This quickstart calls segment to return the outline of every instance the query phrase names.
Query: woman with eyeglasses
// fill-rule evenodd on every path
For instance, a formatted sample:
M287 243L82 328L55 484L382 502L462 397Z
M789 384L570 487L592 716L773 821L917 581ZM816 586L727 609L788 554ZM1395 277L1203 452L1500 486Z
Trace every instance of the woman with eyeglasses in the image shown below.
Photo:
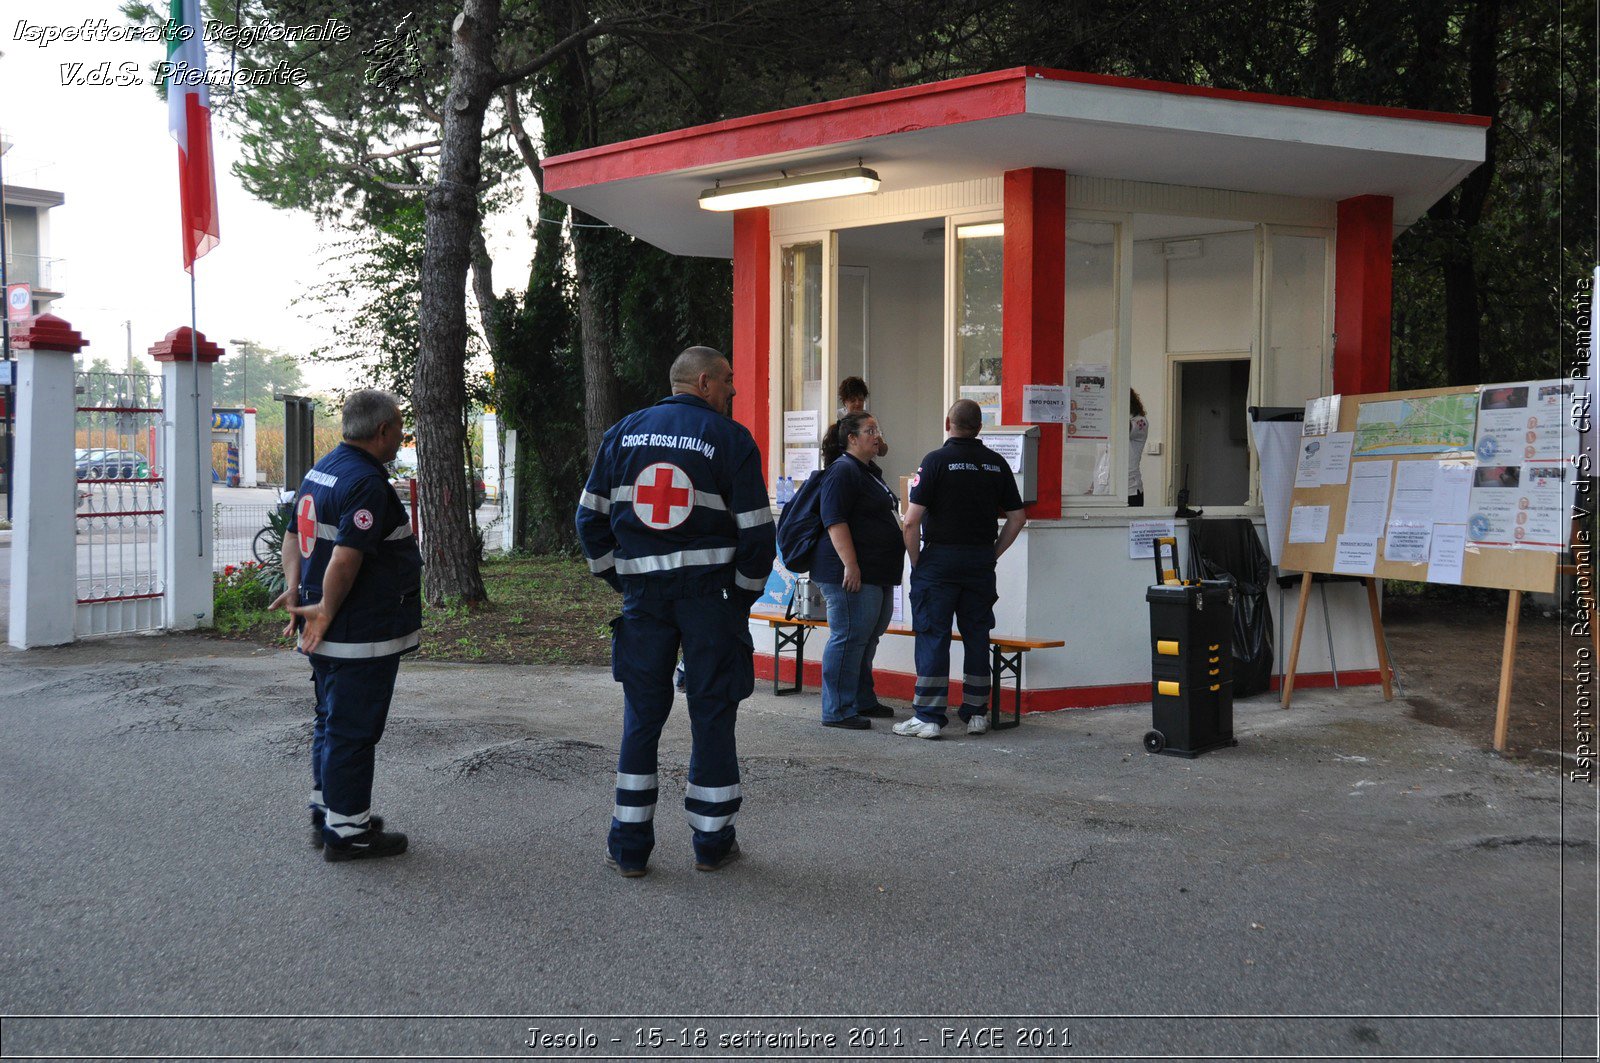
M845 414L838 422L832 446L840 452L826 471L819 495L820 516L827 533L818 544L810 577L821 586L827 605L829 636L823 655L822 717L824 726L855 730L871 728L870 718L893 718L894 711L878 703L871 674L877 645L891 618L894 589L901 583L905 550L896 499L874 461L881 452L882 434L873 415L859 411Z

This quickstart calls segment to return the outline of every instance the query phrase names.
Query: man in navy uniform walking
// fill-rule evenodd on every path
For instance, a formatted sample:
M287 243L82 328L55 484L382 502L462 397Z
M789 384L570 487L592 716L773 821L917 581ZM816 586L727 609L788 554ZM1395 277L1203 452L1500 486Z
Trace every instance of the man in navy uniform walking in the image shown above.
M753 648L747 625L747 612L764 588L775 556L775 535L759 452L748 430L729 418L734 391L732 366L717 350L692 346L677 357L670 370L671 396L622 420L605 434L577 510L577 530L592 572L623 594L622 614L613 624L613 676L624 688L624 722L606 864L626 878L644 876L654 844L653 818L658 796L658 741L673 702L673 672L681 646L693 743L685 799L698 871L715 871L739 856L734 820L742 801L734 732L737 707L754 689Z
M994 622L992 607L997 598L995 568L997 560L1016 539L1027 518L1008 462L978 441L983 419L979 405L965 398L953 404L946 415L946 445L926 455L911 482L903 535L912 567L910 593L915 633L915 716L892 728L896 735L937 740L946 726L952 617L961 634L964 651L963 700L959 713L971 736L987 732L991 675L989 638ZM1003 514L1005 522L997 534L997 521Z
M317 700L312 746L311 837L328 862L397 856L407 848L406 834L384 830L382 818L370 813L376 744L382 736L402 655L419 646L421 623L421 556L408 519L383 465L395 459L404 433L398 401L388 392L368 389L349 395L342 416L343 442L314 466L299 488L282 552L286 589L272 605L295 614L283 634L299 632L298 649L310 658Z

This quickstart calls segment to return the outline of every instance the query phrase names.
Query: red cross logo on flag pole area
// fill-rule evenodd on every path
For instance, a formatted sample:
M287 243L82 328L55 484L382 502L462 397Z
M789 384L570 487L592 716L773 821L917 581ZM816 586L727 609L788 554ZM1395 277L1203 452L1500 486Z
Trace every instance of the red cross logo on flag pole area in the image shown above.
M635 481L632 500L634 511L649 528L660 530L675 528L686 520L693 508L693 483L686 472L670 463L661 462L648 466Z

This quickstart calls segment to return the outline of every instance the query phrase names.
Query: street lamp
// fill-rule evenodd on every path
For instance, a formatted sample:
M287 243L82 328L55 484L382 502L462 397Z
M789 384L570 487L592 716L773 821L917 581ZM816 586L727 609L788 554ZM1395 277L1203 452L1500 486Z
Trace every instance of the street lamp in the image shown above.
M250 405L248 397L248 359L252 345L249 340L241 339L230 339L229 342L240 349L241 365L241 407L248 408Z
M13 450L14 444L13 434L15 383L15 373L10 344L10 319L8 261L10 252L5 237L7 230L5 222L6 210L3 159L14 143L0 133L0 291L5 293L4 315L0 315L0 357L2 357L5 407L4 428L4 474L6 494L6 518L9 523L13 515L12 506L14 466Z

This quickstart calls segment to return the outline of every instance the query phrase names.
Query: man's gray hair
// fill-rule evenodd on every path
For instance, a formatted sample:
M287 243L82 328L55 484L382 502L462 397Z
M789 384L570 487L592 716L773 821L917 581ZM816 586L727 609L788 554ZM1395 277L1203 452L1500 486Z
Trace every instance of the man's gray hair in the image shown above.
M720 364L728 361L722 353L712 348L703 346L693 346L683 351L672 364L669 374L669 382L674 387L695 387L702 373L713 373L717 371Z
M400 402L394 394L379 389L362 389L346 396L342 414L342 435L345 440L353 442L369 440L375 437L383 426L400 418Z

